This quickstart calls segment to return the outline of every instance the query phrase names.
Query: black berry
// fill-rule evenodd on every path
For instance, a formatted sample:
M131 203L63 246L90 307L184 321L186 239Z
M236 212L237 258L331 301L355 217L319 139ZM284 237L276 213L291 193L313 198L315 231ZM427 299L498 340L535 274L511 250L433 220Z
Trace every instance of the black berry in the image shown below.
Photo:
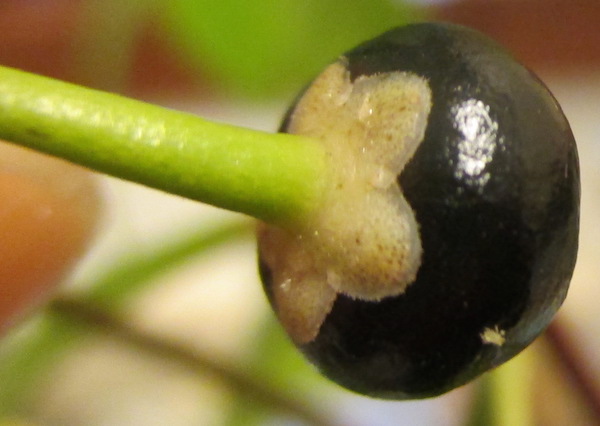
M434 396L461 385L517 354L542 332L564 300L575 263L577 249L580 184L576 146L568 122L547 87L495 43L475 31L449 24L418 24L395 29L348 52L320 76L291 109L281 129L329 139L331 162L338 163L337 145L349 146L351 161L361 161L364 151L369 165L356 186L356 192L393 210L404 230L394 237L385 212L368 213L348 202L349 237L329 236L338 221L331 219L293 231L263 225L259 233L260 270L267 295L284 326L302 352L330 379L352 390L376 397L402 399ZM379 250L385 263L396 263L411 270L403 275L401 269L378 265L375 259L363 264L354 257ZM392 161L382 157L389 150L372 146L380 142L402 145ZM331 130L314 129L321 122ZM333 196L332 205L345 205ZM386 182L391 170L397 177ZM323 241L325 249L314 248ZM379 245L380 234L387 239Z

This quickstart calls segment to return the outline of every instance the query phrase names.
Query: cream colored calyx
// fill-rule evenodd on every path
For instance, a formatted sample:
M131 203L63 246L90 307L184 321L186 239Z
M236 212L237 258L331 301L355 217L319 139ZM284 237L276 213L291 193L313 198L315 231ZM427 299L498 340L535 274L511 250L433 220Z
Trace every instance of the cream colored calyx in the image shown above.
M352 81L344 63L342 59L327 68L313 83L296 106L288 127L289 132L310 136L320 140L326 148L331 168L331 183L322 206L306 227L294 233L265 226L260 233L262 258L272 270L274 283L284 283L287 291L274 284L275 303L281 319L288 331L297 341L306 342L314 338L339 293L363 300L377 300L402 293L415 278L420 264L422 251L416 220L397 183L397 178L423 138L431 105L431 93L426 80L411 73L392 72L360 77Z

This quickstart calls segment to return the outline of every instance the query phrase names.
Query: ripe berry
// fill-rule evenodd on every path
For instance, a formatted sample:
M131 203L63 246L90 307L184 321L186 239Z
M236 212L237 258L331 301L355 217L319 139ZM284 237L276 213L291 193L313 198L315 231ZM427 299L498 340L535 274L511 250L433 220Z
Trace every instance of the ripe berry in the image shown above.
M576 146L568 122L548 89L530 72L496 44L475 31L449 24L419 24L395 29L352 50L330 65L293 105L282 126L283 132L300 133L319 138L328 150L332 166L332 182L322 209L304 228L288 230L262 224L259 230L260 271L267 295L280 320L300 350L328 377L351 390L382 398L406 399L435 396L461 385L516 355L544 330L564 299L576 260L580 187Z

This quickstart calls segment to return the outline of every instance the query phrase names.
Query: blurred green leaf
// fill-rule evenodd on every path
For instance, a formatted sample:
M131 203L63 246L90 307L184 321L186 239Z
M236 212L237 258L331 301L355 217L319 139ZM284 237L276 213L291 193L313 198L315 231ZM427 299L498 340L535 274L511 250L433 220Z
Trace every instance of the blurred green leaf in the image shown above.
M107 269L106 273L93 283L82 297L94 302L98 302L113 309L122 306L132 297L138 294L152 283L155 278L190 260L194 256L209 253L217 247L233 241L239 242L241 238L252 236L254 227L252 222L245 221L204 228L194 232L186 232L185 235L167 237L143 253L136 253L132 256L119 259L114 265Z
M48 368L60 360L64 350L78 338L83 337L79 329L74 328L70 322L54 315L46 314L38 318L31 330L26 330L26 336L16 335L13 340L4 338L0 347L0 416L21 416L26 417L31 414L32 403L42 385L48 382Z
M350 2L343 0L265 0L261 1L235 0L171 0L166 7L166 16L168 27L176 42L180 44L199 68L211 71L225 88L257 98L285 94L298 90L316 76L322 68L348 49L390 28L421 18L422 12L399 1L381 0L358 0Z

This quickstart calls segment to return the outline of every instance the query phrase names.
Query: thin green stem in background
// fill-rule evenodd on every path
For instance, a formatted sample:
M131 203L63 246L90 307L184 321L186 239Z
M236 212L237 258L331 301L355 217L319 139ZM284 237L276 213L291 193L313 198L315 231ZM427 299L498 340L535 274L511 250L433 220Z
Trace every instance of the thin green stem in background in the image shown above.
M80 300L63 298L55 300L50 304L49 309L53 312L71 320L80 326L89 327L117 338L137 349L175 362L195 372L206 373L212 373L226 384L241 397L247 398L270 408L290 414L312 425L327 426L333 425L327 418L296 397L292 397L290 393L270 386L264 381L248 372L243 372L233 366L219 360L207 353L170 341L165 337L158 337L130 325L126 322L94 305Z
M500 367L490 375L493 399L492 410L496 426L534 426L533 408L534 380L535 352L529 347L516 357Z
M210 122L195 116L3 67L0 67L0 138L66 159L101 172L227 209L244 213L272 223L282 224L299 221L318 206L326 177L324 149L314 140L296 135L273 134Z
M472 426L533 426L535 423L533 407L534 382L533 375L535 363L535 352L529 347L511 360L483 376L479 382L477 392L467 425Z

